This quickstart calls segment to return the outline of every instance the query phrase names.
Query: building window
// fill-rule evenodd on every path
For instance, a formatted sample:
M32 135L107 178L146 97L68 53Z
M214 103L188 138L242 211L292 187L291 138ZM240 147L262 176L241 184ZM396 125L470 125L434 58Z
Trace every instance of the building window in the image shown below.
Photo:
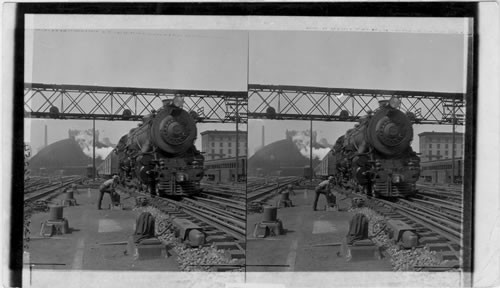
M220 142L220 147L223 147L223 142Z
M213 149L211 149L211 154L215 154L215 150Z
M211 144L211 147L215 147L215 143L213 141Z
M230 142L228 142L228 147L231 147L232 145L232 143Z
M440 144L438 142L437 147L439 150L440 148Z
M448 156L448 150L445 150L445 155Z
M429 144L429 148L432 148L432 144Z
M219 151L219 155L220 153L222 156L223 152L223 149L220 149Z
M445 148L447 149L448 148L448 144L445 144Z
M232 150L230 149L228 149L228 154L232 154Z
M437 153L437 155L440 155L440 150L438 150Z

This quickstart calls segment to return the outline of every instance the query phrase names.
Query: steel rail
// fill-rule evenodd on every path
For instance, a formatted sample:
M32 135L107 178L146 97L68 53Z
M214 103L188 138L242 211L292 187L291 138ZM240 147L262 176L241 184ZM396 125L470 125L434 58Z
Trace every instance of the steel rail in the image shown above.
M424 216L409 208L403 207L400 205L380 199L375 199L378 201L396 209L398 214L399 213L413 221L420 224L441 235L445 238L461 246L461 233L455 230L438 223Z
M61 183L54 184L54 186L57 185L57 187L52 188L47 191L42 192L35 195L30 194L34 193L36 192L27 193L31 195L29 195L25 195L24 200L26 202L37 200L49 195L55 193L59 190L68 186L76 182L80 181L80 178L75 178L77 179L70 180L62 185L59 184Z
M200 202L206 202L208 203L217 205L222 206L226 208L230 208L242 211L242 213L243 215L245 211L245 207L244 206L236 205L229 203L223 203L219 201L214 200L205 198L195 197L196 200Z
M198 200L194 201L190 199L185 199L183 200L192 204L190 205L195 205L212 212L216 214L218 214L222 215L217 217L222 217L222 219L230 219L227 221L232 221L236 220L223 215L224 214L226 214L233 217L244 221L245 219L245 215L239 214L229 211L224 210L213 206L214 205L208 205L198 201ZM245 227L244 223L243 222L239 224L244 224L240 227Z
M174 200L164 198L154 197L153 199L157 200L164 203L173 205L182 209L182 212L194 218L198 219L215 228L227 234L240 241L244 241L246 238L246 234L245 230L234 226L224 221L218 219L210 218L206 217L207 211L198 209ZM148 197L151 195L139 192L134 192Z

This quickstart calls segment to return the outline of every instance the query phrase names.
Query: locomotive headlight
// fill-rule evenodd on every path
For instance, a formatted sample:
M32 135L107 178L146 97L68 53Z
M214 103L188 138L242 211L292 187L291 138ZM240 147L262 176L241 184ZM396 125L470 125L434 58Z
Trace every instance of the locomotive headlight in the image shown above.
M400 183L401 181L401 176L399 175L393 175L392 178L392 182L395 183Z
M401 100L400 99L396 97L392 97L389 101L389 104L392 108L397 109L399 108L401 104Z
M184 173L177 173L176 176L176 181L179 182L183 182L188 180L187 177L188 179L188 175Z
M179 108L183 108L184 100L182 96L175 96L173 100L173 105Z

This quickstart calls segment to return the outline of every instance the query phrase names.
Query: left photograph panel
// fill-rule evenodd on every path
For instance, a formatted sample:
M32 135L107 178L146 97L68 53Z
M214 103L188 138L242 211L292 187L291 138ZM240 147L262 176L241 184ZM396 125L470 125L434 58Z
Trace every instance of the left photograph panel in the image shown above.
M27 273L36 278L36 270L157 271L183 272L188 271L245 271L246 194L248 33L244 31L216 30L170 29L168 25L158 27L133 26L126 16L106 16L106 27L92 24L101 16L85 15L37 15L26 15L24 42L24 139L25 151L24 208L24 264L29 266Z

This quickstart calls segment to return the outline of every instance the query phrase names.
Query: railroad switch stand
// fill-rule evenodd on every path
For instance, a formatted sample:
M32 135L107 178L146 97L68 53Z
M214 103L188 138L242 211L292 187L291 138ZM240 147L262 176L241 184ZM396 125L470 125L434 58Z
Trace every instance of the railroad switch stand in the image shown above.
M69 224L67 219L63 218L63 206L50 206L49 219L45 221L41 224L41 228L40 235L43 237L50 237L56 235L67 234L69 231Z
M259 238L264 238L268 236L277 236L283 234L283 225L281 220L277 219L277 207L267 206L263 208L264 210L263 220L255 225L254 231L253 233L254 237Z
M280 194L280 198L277 202L277 207L280 208L285 207L283 208L289 207L293 207L293 204L289 197L289 192L283 192Z
M72 191L67 191L64 193L64 197L61 201L61 205L66 207L71 206L76 206L77 204L76 199L74 199L74 192Z

